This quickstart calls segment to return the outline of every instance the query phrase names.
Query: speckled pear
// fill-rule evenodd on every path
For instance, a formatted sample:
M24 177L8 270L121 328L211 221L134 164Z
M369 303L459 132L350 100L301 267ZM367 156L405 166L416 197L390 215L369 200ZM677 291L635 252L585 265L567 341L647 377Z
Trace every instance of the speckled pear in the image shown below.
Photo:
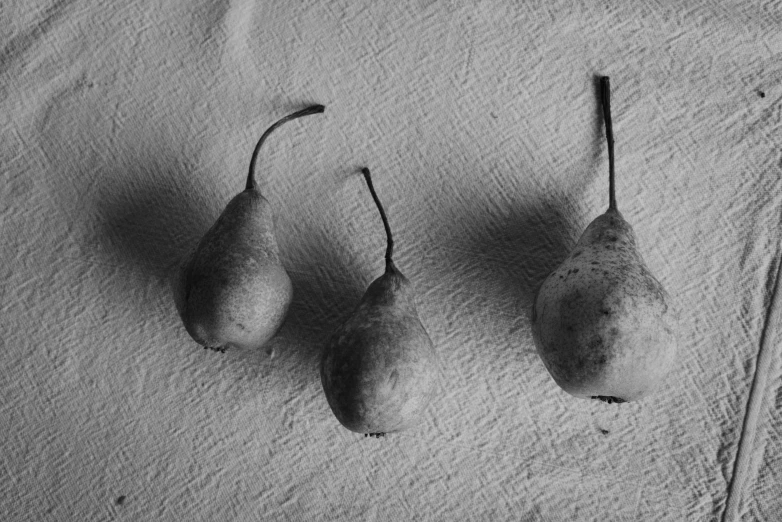
M255 163L262 144L273 131L286 122L303 116L324 112L323 105L314 105L285 117L269 128L258 141L252 156L246 189L233 198L193 251L187 256L181 266L174 285L175 303L187 331L194 340L206 348L223 352L229 347L244 348L260 348L275 334L285 319L293 294L291 281L281 262L275 234L272 210L269 201L261 195L254 178Z
M551 376L562 389L575 397L599 399L611 404L639 400L654 392L662 383L673 366L677 349L676 330L676 312L670 304L670 297L648 268L639 254L633 229L617 209L614 191L613 133L611 125L609 80L605 76L601 79L602 99L609 152L610 183L609 208L586 228L571 254L545 280L537 292L532 310L532 333L537 350Z
M420 320L415 302L414 286L396 267L392 260L393 241L387 219L372 185L369 170L363 169L364 176L381 215L387 233L386 272L370 284L354 312L333 334L323 352L321 362L321 381L329 406L341 424L349 430L377 437L416 426L421 422L421 416L433 396L438 372L438 359L432 342Z

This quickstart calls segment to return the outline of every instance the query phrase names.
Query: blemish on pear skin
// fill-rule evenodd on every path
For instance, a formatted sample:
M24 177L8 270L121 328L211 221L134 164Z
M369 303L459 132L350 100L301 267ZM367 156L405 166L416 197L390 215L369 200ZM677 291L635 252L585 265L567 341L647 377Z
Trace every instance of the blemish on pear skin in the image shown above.
M599 353L599 355L596 353L604 347L604 343L603 338L599 336L595 336L595 337L591 339L587 345L587 347L591 352L596 354L594 357L594 362L598 365L604 365L607 361L607 357L605 353Z
M394 369L391 373L389 377L389 381L391 384L391 388L393 389L396 387L398 380L399 373L397 369Z

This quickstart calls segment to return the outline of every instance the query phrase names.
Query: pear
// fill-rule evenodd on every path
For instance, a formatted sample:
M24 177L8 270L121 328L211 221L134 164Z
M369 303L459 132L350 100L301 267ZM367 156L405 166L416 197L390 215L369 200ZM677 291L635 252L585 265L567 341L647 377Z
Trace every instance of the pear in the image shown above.
M313 105L280 119L261 136L253 152L245 190L237 195L230 201L217 220L182 263L174 284L175 303L186 330L196 342L212 350L224 352L227 347L258 348L265 344L277 331L285 319L293 294L291 281L281 262L275 235L271 204L261 194L256 183L254 174L257 157L263 143L274 130L288 121L324 111L324 105Z
M553 380L565 391L575 397L597 399L610 403L618 403L642 399L658 388L672 368L677 350L676 335L676 312L669 304L670 296L648 269L638 251L634 231L617 208L615 196L614 146L610 107L610 86L608 77L601 77L601 94L609 156L609 209L590 223L581 236L572 252L544 281L536 293L532 311L532 334L537 351Z
M321 381L329 406L340 423L349 430L377 437L416 426L434 393L439 364L433 344L418 315L413 284L397 269L392 260L393 241L387 217L374 189L369 170L365 167L362 172L382 219L387 238L386 263L385 273L371 283L356 308L345 322L334 331L322 354L320 369Z

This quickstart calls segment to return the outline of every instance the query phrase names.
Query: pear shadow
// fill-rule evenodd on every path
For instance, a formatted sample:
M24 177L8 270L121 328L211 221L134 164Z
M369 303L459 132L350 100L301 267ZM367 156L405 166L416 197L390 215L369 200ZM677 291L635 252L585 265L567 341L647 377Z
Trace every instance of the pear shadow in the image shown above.
M453 264L462 267L463 273L459 283L472 300L484 304L484 317L515 315L519 320L513 331L520 329L530 332L531 310L537 291L549 273L567 257L574 243L572 221L561 202L547 199L530 206L512 208L504 220L499 221L486 215L482 218L474 216L468 222L455 219L453 227L473 231L469 234L462 234L452 245ZM534 354L534 348L531 344L522 350Z
M345 321L355 309L371 281L383 274L369 274L361 272L362 267L348 261L345 252L327 237L328 231L312 227L305 230L287 245L283 254L290 262L282 261L293 283L293 299L284 323L277 335L291 340L289 345L296 349L297 365L309 373L303 377L308 380L318 373L312 373L311 369L318 366L322 350L337 327ZM360 176L360 166L350 166L338 169L331 178L339 183L344 183L352 177Z
M294 344L299 351L299 362L308 368L318 364L322 350L335 330L356 308L365 290L360 277L350 282L338 276L344 272L333 268L339 265L329 263L338 263L338 257L325 256L316 262L301 264L294 270L289 271L294 289L294 297L285 323L279 333L294 338Z
M153 313L143 294L133 293L133 288L148 284L150 278L158 280L161 303L171 328L183 328L177 307L175 295L175 278L182 260L197 244L218 216L218 197L198 193L195 186L186 181L193 175L180 165L159 166L151 162L127 172L114 185L101 187L94 203L101 219L98 234L99 251L107 265L120 267L131 282L124 290L124 298L134 300L139 315ZM201 346L184 333L186 341L175 346L202 351ZM132 283L134 279L139 281L138 285Z
M299 345L311 347L302 356L307 360L319 355L321 350L337 327L353 312L371 281L381 276L382 272L375 274L360 273L361 267L347 262L345 253L334 247L334 243L326 237L319 237L313 229L310 234L297 238L294 252L289 252L289 256L296 259L296 265L288 269L294 288L294 296L286 324L286 331L295 337ZM361 171L363 164L344 165L331 176L339 185L357 180L364 183Z
M563 210L561 203L543 199L536 204L522 209L514 209L507 221L497 226L488 226L473 247L486 253L490 268L494 262L497 266L490 273L501 275L498 282L512 284L519 290L522 306L530 308L540 286L549 273L567 257L574 243L572 236L573 227L571 221ZM501 270L503 266L523 267L520 271L508 273L507 269Z
M515 309L523 318L521 328L530 329L532 304L543 281L569 254L583 229L579 219L582 214L573 199L593 182L605 150L604 119L601 95L601 74L592 74L590 83L594 102L593 108L591 149L583 156L584 164L574 166L565 178L567 185L531 205L511 207L501 219L487 212L477 215L473 211L468 222L460 209L451 209L453 230L472 230L471 234L454 234L451 238L457 265L470 269L468 278L472 293L484 297L483 302L495 304L497 313ZM476 165L476 171L483 170ZM488 172L482 176L491 177Z
M594 180L605 148L603 108L601 98L601 75L595 74L590 79L595 102L593 115L591 150L584 154L582 164L575 164L563 179L567 184L531 204L510 206L501 217L487 209L469 209L453 208L448 211L453 218L449 228L460 233L452 233L443 247L454 258L452 263L463 271L464 275L459 281L470 301L484 306L482 320L492 321L496 317L503 315L518 319L509 334L520 335L523 353L535 353L531 332L532 307L540 287L547 276L567 258L583 230L582 213L575 200ZM490 173L484 172L481 177L490 178ZM476 165L474 172L485 170ZM508 350L514 343L507 343Z
M168 279L172 274L172 270L197 243L217 218L217 213L204 211L213 206L205 195L197 196L193 186L187 183L189 172L182 172L182 167L148 165L139 168L139 172L130 172L121 178L130 186L115 186L99 195L96 204L103 220L100 235L101 251L118 264L161 279Z

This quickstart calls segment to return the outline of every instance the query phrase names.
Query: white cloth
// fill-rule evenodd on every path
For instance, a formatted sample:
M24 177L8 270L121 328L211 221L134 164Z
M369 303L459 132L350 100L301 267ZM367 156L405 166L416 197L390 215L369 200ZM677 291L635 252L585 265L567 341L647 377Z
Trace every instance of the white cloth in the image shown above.
M0 520L782 520L781 311L780 303L782 36L780 2L699 1L664 4L636 0L608 7L602 2L279 2L242 0L142 1L5 0L0 7L0 109L2 331L0 355ZM636 230L641 253L681 309L680 359L664 390L643 402L618 405L572 399L554 384L533 349L528 309L533 289L565 256L584 227L607 207L607 159L595 79L599 74L612 77L618 207ZM420 428L371 440L341 427L325 402L318 373L319 349L383 267L383 227L358 169L369 166L397 241L395 264L418 286L420 314L443 362L442 387ZM196 243L233 195L243 189L253 145L269 124L309 103L324 103L327 112L288 124L270 138L257 163L260 188L276 209L277 237L296 292L288 320L274 341L258 353L204 351L189 338L176 314L168 285L169 268Z

